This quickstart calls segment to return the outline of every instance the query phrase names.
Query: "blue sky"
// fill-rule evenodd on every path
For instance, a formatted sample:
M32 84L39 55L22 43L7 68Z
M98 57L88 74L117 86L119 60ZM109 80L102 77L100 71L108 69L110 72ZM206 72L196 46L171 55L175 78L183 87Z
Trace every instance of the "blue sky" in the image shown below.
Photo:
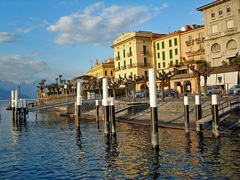
M0 0L0 79L13 82L17 84L23 81L30 83L35 80L44 79L50 79L54 80L61 73L64 79L71 79L78 76L86 74L94 63L96 58L101 62L106 59L113 56L113 49L110 47L115 39L124 32L139 31L150 31L156 33L167 33L179 30L187 24L190 25L194 24L203 25L203 13L196 11L196 8L214 1L212 0L113 0L100 1L90 0Z

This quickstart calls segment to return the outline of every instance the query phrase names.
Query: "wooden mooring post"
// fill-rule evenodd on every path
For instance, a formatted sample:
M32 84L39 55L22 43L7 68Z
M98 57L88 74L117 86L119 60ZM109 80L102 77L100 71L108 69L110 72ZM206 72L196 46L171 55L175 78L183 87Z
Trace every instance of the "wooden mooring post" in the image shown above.
M150 70L149 68L149 95L150 99L151 117L151 140L152 146L154 149L158 149L159 147L159 143L158 126L158 121L157 106L157 102L156 85L156 75L155 68L151 68Z
M201 100L201 95L195 95L195 101L196 115L196 132L199 133L202 131L202 124L198 124L197 121L201 119L202 117Z
M190 133L189 128L189 97L188 96L184 96L184 107L185 121L185 134L189 134Z
M218 109L218 95L214 94L213 96L212 94L212 132L216 139L217 138L219 137L219 124Z
M99 130L99 112L100 100L96 100L96 121L97 127Z
M109 137L110 135L109 117L109 112L108 97L108 80L107 78L103 78L102 80L103 92L103 98L102 103L104 110L104 132L105 136Z
M81 110L82 103L81 88L81 83L79 78L77 81L77 93L75 109L76 118L75 119L76 129L80 131L80 126Z

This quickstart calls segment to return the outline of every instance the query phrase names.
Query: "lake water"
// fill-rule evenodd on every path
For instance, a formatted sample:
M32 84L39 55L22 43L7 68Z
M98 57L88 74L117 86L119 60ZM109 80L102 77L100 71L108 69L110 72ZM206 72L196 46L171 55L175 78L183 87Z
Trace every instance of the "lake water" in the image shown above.
M210 133L205 133L203 137L200 137L192 131L190 136L185 136L184 131L171 129L159 129L159 134L160 146L159 151L154 151L151 146L150 127L140 125L117 123L117 137L112 139L106 139L103 132L103 125L101 121L99 130L97 130L95 121L81 120L81 134L76 132L74 118L58 117L53 113L39 113L36 120L34 113L30 113L26 125L23 124L18 127L12 123L11 111L5 111L6 101L0 101L1 105L0 136L0 179L89 179L190 179L194 178L199 179L207 178L216 179L240 179L240 137L226 134L218 139L214 139Z

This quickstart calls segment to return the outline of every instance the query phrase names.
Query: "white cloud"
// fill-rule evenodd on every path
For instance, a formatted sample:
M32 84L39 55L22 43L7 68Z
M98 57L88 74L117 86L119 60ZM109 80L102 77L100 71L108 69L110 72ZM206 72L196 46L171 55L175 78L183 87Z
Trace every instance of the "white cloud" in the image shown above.
M155 7L153 8L154 16L155 16L160 13L162 9L169 7L167 3L164 3L163 5L159 7Z
M36 51L33 55L27 56L17 54L8 56L4 56L0 57L0 76L2 80L5 80L10 81L15 83L19 83L23 81L27 82L31 82L37 79L39 79L39 77L37 77L37 74L47 69L48 68L47 63L41 60L34 58L40 53Z
M29 27L31 28L25 28L27 29L22 28L18 28L17 31L21 33L27 33L34 29L34 27Z
M0 43L12 42L16 42L19 41L19 35L18 35L15 33L1 32L0 33Z
M136 26L148 21L151 17L149 10L146 6L127 6L125 7L116 5L112 5L109 7L105 7L103 3L96 3L92 5L87 7L82 13L77 13L67 16L61 17L56 23L46 28L50 31L58 33L58 37L55 39L55 43L63 45L74 45L80 43L93 43L96 45L111 44L115 38L117 38L121 33L126 32L133 31Z

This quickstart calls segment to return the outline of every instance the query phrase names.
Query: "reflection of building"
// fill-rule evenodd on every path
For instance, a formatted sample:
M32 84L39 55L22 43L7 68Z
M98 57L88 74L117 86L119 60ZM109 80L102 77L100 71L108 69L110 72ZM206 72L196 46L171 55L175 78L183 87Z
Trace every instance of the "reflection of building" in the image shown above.
M224 61L230 63L236 56L236 55L240 50L240 9L240 0L218 0L198 8L197 9L198 11L202 11L204 16L205 32L206 54L207 60L210 61L212 66L221 66Z
M95 65L92 69L91 67L91 69L88 73L89 76L93 76L98 78L107 77L114 77L114 60L111 58L108 59L104 61L102 62L104 63L98 64L98 60L96 58Z
M156 34L151 32L143 31L137 31L139 32L124 33L121 35L116 39L111 47L114 49L115 72L115 78L124 77L134 76L134 75L138 76L147 75L148 73L148 69L151 68L155 67L154 57L152 44L152 40L161 36L163 35L159 34ZM139 89L139 87L136 88Z
M236 58L240 51L240 0L218 0L213 2L197 8L198 11L202 11L204 16L205 34L206 60L210 62L212 67L220 66L226 64L232 64ZM208 79L208 85L219 85L226 89L230 88L232 85L239 84L239 72L235 71L230 68L226 70L220 68L219 71L215 70ZM201 80L201 86L203 86L203 80Z

